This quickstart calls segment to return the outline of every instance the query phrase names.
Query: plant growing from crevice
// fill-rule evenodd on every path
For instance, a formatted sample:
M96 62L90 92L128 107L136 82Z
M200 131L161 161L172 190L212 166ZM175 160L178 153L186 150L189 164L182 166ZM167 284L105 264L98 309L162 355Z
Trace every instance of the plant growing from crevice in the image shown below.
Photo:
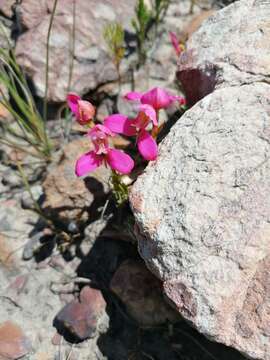
M67 100L69 106L77 121L89 129L87 134L92 144L92 148L87 152L79 157L76 163L75 172L77 176L84 176L103 165L111 169L111 179L110 183L112 192L115 202L118 207L122 206L128 199L128 195L129 185L135 180L137 171L141 166L141 157L146 161L153 161L157 159L158 153L157 137L162 128L159 123L159 110L168 108L171 104L176 102L180 105L184 105L186 100L182 97L173 95L166 91L160 88L154 88L145 93L133 92L126 94L125 99L129 101L137 101L138 109L137 115L133 120L122 114L113 114L106 117L102 124L95 125L93 121L95 113L93 105L91 103L81 99L78 95L72 93L68 95ZM138 151L134 159L125 151L113 148L113 137L119 134L129 137L135 137L135 142L130 142L136 146L131 150L133 154ZM129 175L133 172L132 177Z
M165 17L169 6L172 0L151 0L151 6L152 7L148 8L144 0L138 0L135 9L135 16L132 20L132 25L135 31L137 40L138 64L140 66L144 64L146 60L147 56L147 48L151 48L152 43L157 39L158 27L161 24ZM153 34L150 39L149 33L153 26L155 27L154 37Z
M145 0L138 0L138 1L135 7L135 16L132 20L132 25L135 31L137 40L138 62L139 65L143 65L145 63L146 59L146 47L147 33L149 29L152 20L152 16L151 12L146 5L144 1Z
M116 69L118 77L119 87L121 86L121 80L120 65L122 60L123 60L125 53L125 49L124 32L123 28L121 24L117 22L111 22L105 26L103 32L103 36L107 46L110 57L111 57Z

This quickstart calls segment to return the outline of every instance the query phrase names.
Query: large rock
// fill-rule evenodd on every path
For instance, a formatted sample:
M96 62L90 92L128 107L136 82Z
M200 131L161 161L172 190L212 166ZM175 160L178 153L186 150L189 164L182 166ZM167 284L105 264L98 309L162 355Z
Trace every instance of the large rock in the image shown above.
M83 288L80 294L80 301L73 301L65 305L63 309L57 314L55 321L55 325L60 332L68 331L78 339L80 340L84 340L90 337L95 337L98 331L102 333L108 329L108 317L105 310L106 308L106 303L100 291L96 289L93 289L87 286Z
M201 332L212 339L234 347L254 359L270 359L270 284L269 280L270 260L270 165L269 161L270 149L270 85L262 83L219 89L199 102L176 123L160 147L160 154L156 163L151 163L133 187L130 199L136 220L139 245L139 250L149 269L164 282L164 292L177 310Z
M251 83L255 81L264 81L270 83L270 76L269 72L270 64L270 59L269 55L270 49L270 29L269 25L270 11L270 2L267 0L243 0L233 4L211 16L191 38L187 44L187 50L179 57L178 78L182 84L186 94L189 104L192 105L197 101L213 91L214 89L230 85L234 86Z
M106 54L106 45L103 39L103 26L111 21L120 21L126 29L130 27L130 20L134 13L135 0L105 0L98 3L94 0L76 0L76 20L75 43L74 66L71 86L72 90L81 94L95 88L100 84L117 79L117 74L111 60ZM39 96L44 96L46 50L47 34L54 0L43 0L39 2L32 0L24 0L20 7L20 18L23 26L28 30L19 37L16 48L17 59L33 81L37 92ZM49 97L50 101L65 101L69 78L71 59L71 38L73 19L73 0L59 0L58 2L51 35L50 46Z

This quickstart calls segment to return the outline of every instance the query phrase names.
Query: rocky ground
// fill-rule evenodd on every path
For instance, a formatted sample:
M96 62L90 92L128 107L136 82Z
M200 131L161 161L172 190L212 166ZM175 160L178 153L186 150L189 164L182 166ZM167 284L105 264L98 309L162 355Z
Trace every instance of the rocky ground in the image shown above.
M66 244L67 250L60 250L60 246L52 233L45 227L43 221L31 211L22 208L22 200L25 195L25 191L6 188L10 199L1 198L1 261L0 354L2 359L16 359L25 354L25 359L176 359L242 359L241 355L228 348L211 342L189 327L171 307L164 301L161 290L161 283L147 269L138 255L136 245L125 231L126 227L121 224L119 231L115 229L114 221L109 225L112 214L108 212L103 220L99 217L89 223L82 234L70 244Z
M149 176L144 191L140 189L141 179L133 190L131 200L136 219L137 232L134 232L134 216L129 207L119 210L113 204L108 184L109 176L107 170L101 168L91 176L79 180L74 174L74 162L88 145L77 125L73 124L67 128L58 115L66 95L69 72L69 37L72 21L72 1L60 1L52 36L49 92L50 110L49 132L54 141L56 150L51 165L45 166L31 157L1 144L0 218L0 359L58 360L85 359L125 360L129 359L240 360L244 357L237 351L218 343L225 343L253 356L251 352L246 350L245 343L216 331L209 318L203 314L194 320L192 309L185 312L185 301L189 300L189 290L176 293L176 300L168 281L178 279L184 267L173 258L174 270L170 269L160 254L148 257L150 253L144 243L146 237L138 235L138 227L147 232L149 221L141 213L146 189L151 193L151 171L159 171L159 167L147 169ZM189 14L190 1L172 1L146 64L139 69L134 69L134 36L130 27L135 1L120 1L108 0L98 3L79 0L76 11L81 15L77 28L72 89L96 103L99 120L113 111L131 111L121 95L131 88L130 81L132 72L136 90L144 90L158 85L177 92L180 84L176 78L177 58L168 38L168 31L175 31L184 42L200 27L202 21L230 2L203 1L194 7L194 14ZM219 110L223 99L230 96L237 103L235 94L226 95L224 88L234 79L235 92L241 94L247 103L267 102L263 95L266 84L252 86L254 82L267 82L266 65L263 55L257 68L243 73L239 68L242 58L232 57L233 74L219 57L220 49L212 49L205 27L189 44L188 51L193 52L205 41L195 62L191 63L187 52L181 57L178 75L184 85L192 80L197 91L190 95L188 86L184 87L191 105L216 88L212 105L198 104L193 109L200 130L200 117L204 107L210 131L215 125L208 114ZM46 43L46 33L53 1L45 0L40 2L25 0L19 2L0 0L1 20L15 46L18 59L33 86L38 104L44 93L44 75ZM102 28L107 20L121 20L125 26L130 52L125 58L121 67L123 83L119 93L115 70L102 41ZM199 269L192 274L197 284L185 283L208 295L203 299L213 313L223 313L218 297L211 298L213 288L196 279ZM208 71L208 61L225 76L204 85L197 86ZM29 194L16 166L17 161L21 162L30 184L35 203ZM170 125L181 115L174 108L162 115ZM153 209L161 209L160 197L153 194L154 205L148 215L155 216ZM172 209L178 206L169 194L165 194L166 203ZM191 140L187 140L193 162L197 161ZM0 108L0 120L10 121L9 115ZM187 112L184 121L176 124L188 127L190 118ZM189 259L189 251L184 247L187 260L192 266L198 259ZM164 209L164 217L170 226L175 225ZM117 146L124 146L126 139L116 138ZM202 267L202 274L206 274L210 285L212 276ZM189 324L217 342L209 341ZM174 174L173 170L156 178L163 182L165 175ZM171 260L171 253L166 253L166 246L160 252ZM257 352L253 358L268 359ZM221 48L227 39L216 40ZM0 37L1 47L6 46L5 39ZM221 110L228 115L230 110L224 106ZM261 159L266 151L261 143ZM242 126L249 132L248 120ZM258 262L263 258L258 255L252 259ZM247 302L246 314L253 305ZM167 161L162 154L160 166ZM264 116L265 106L257 115ZM176 244L173 253L177 257L178 249ZM244 271L243 278L253 276ZM239 109L239 118L246 116ZM162 245L162 230L158 248ZM206 56L208 45L211 57ZM206 78L214 78L216 71ZM37 203L42 213L37 214ZM190 227L189 234L197 230ZM204 75L197 75L202 68ZM162 148L170 141L169 136ZM195 76L190 69L196 69ZM190 168L188 174L194 174Z

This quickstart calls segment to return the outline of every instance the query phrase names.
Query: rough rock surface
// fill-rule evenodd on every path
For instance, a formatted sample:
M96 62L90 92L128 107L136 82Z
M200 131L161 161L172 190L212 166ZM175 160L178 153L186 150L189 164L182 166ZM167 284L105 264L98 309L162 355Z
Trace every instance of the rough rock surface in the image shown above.
M270 303L269 266L270 199L268 195L270 188L270 165L269 161L270 149L270 85L263 83L219 89L199 102L178 121L160 147L160 154L157 162L149 165L145 173L136 181L131 194L131 203L136 218L140 252L147 265L164 283L164 290L171 303L201 332L212 339L234 347L254 359L270 359L270 320L269 315Z
M45 211L56 219L67 224L71 221L79 223L88 219L88 213L91 213L91 207L95 202L94 211L105 202L104 197L109 190L108 183L110 172L104 167L99 168L89 176L85 177L84 180L75 176L74 172L76 159L85 152L89 151L90 147L89 139L83 137L69 143L63 148L63 152L60 160L53 165L48 174L43 184L45 199L43 206Z
M30 270L26 265L20 266L20 270L8 269L8 271L0 265L1 292L0 293L0 317L1 321L9 321L16 322L27 336L32 345L31 350L34 354L26 358L37 360L36 352L41 351L46 351L50 358L53 358L55 351L53 344L50 347L50 340L54 333L52 323L56 311L61 308L62 304L58 296L53 295L50 289L50 281L59 281L60 276L58 272L48 267L44 269L37 271L33 262ZM1 333L0 335L0 349L1 347ZM11 350L16 350L14 346ZM19 358L21 355L14 358ZM16 341L12 335L13 340ZM24 342L23 344L29 344Z
M162 286L160 281L153 276L145 266L144 264L138 261L131 260L127 260L119 267L111 281L110 287L113 292L123 301L132 317L141 325L154 326L164 323L167 321L179 321L180 319L176 312L172 310L164 300L162 293Z
M71 86L74 91L82 94L102 83L115 80L117 76L114 66L106 53L106 45L103 39L103 26L110 21L121 21L127 30L130 26L130 20L133 15L135 0L105 0L101 2L78 0L76 4L76 15L75 19L76 25L75 35L76 45L74 55L74 66ZM38 95L44 96L46 47L47 32L54 0L43 0L38 3L34 0L24 0L20 7L20 17L23 27L29 29L19 37L16 48L17 59L34 82ZM51 35L50 46L49 100L54 101L65 101L66 93L69 79L71 56L71 38L73 19L73 0L60 0L58 3Z
M188 102L192 105L215 89L229 85L234 86L251 83L255 81L264 81L270 83L270 76L269 72L270 62L269 51L270 53L270 29L269 25L270 11L270 2L267 0L245 0L243 1L238 1L211 16L191 38L187 44L187 50L180 56L178 70L178 77L184 88Z
M3 287L6 285L5 278L1 278L2 271L7 271L13 274L16 273L23 246L27 241L33 231L35 224L38 220L38 216L31 211L21 209L18 200L17 201L13 195L13 199L2 199L0 202L0 223L0 282ZM4 197L3 192L0 196ZM13 226L16 222L16 228Z
M55 333L53 321L57 312L62 308L66 301L62 296L71 294L61 294L62 290L73 284L66 281L75 277L78 264L77 258L69 262L64 261L60 254L55 254L48 258L47 246L50 242L44 243L36 257L26 262L21 259L27 241L32 239L37 235L40 223L37 227L38 217L33 211L21 209L20 204L20 194L10 190L1 192L0 211L0 318L1 324L10 321L17 324L22 330L23 338L15 338L12 333L13 346L8 345L9 355L16 354L25 345L29 351L26 357L29 360L50 360L59 355L59 343L56 347L51 341ZM71 351L75 359L89 360L89 354L91 354L91 360L97 360L106 359L102 355L97 344L97 337L88 340L77 349L61 336L61 357L68 358ZM1 357L6 349L7 339L2 336L0 326L0 356L1 360L11 359L13 357ZM4 199L7 195L11 200ZM32 344L30 350L28 344ZM86 293L83 298L87 298ZM29 339L29 343L25 338ZM59 259L62 259L62 264Z

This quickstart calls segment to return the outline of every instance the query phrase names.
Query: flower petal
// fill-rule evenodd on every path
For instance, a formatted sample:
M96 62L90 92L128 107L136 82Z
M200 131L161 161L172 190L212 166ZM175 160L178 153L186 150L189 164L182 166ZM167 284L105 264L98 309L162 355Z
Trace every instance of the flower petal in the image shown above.
M80 96L74 93L69 93L67 96L67 102L70 109L77 117L78 114L78 101L81 100Z
M139 135L137 142L138 146L138 149L143 158L149 161L151 160L155 160L157 158L158 152L158 147L156 142L152 136L146 131L142 130Z
M88 101L82 100L78 100L77 105L78 103L78 114L77 119L79 123L83 125L86 124L92 120L95 114L95 107Z
M174 100L172 100L169 93L165 90L161 88L156 87L147 92L142 96L141 101L144 104L148 104L155 108L157 110L168 107Z
M169 32L171 42L174 48L177 55L179 56L182 50L179 44L179 41L175 32Z
M146 104L141 104L139 108L139 112L143 112L153 123L156 127L158 124L157 117L155 109L150 105Z
M110 149L106 157L107 162L112 169L117 171L122 174L127 174L131 172L134 166L134 162L132 158L121 150L114 149Z
M136 134L136 130L134 126L132 126L133 124L133 120L128 119L128 117L124 115L120 114L114 114L105 118L104 122L104 126L105 126L115 133L123 134L127 136L132 136Z
M140 101L141 98L143 94L138 92L130 92L128 93L123 97L127 100L132 101Z
M95 153L96 152L92 151L84 154L77 160L75 168L75 172L77 176L83 176L90 172L94 171L95 169L101 165L103 158Z
M106 126L100 124L96 124L88 133L88 134L91 138L94 137L99 137L103 138L107 136L114 136L113 132Z

